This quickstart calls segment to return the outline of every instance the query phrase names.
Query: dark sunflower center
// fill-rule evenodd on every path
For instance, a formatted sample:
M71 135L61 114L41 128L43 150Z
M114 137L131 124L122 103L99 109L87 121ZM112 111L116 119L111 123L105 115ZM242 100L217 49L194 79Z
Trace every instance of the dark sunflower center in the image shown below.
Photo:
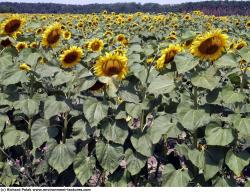
M6 33L10 34L18 30L21 24L21 21L17 19L13 20L12 20L5 25L5 29L4 27Z
M25 45L24 44L20 44L18 47L19 50L21 50L25 48Z
M56 30L52 30L48 35L47 40L49 44L53 44L57 42L60 38L60 30L58 29L54 29Z
M105 84L99 81L98 81L88 90L95 91L101 89Z
M210 38L201 43L199 47L198 48L198 49L201 53L211 55L217 52L219 48L219 46L215 43L213 43L213 38Z
M164 64L166 64L174 60L174 56L175 56L177 52L174 50L171 51L167 53L166 52Z
M12 44L10 40L8 39L3 40L1 41L1 45L4 47L10 46Z
M95 51L99 49L100 47L100 46L99 42L93 42L91 45L91 49Z
M72 63L76 61L78 57L78 53L76 52L73 52L69 53L65 56L63 61L66 63Z
M115 60L109 60L106 64L105 66L104 64L104 70L108 76L112 76L120 73L122 69L122 66L119 61Z

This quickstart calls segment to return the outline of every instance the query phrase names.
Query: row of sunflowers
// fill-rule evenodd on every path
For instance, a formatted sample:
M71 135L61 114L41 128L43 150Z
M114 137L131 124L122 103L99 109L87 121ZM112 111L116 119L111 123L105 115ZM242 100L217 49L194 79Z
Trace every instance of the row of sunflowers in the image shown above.
M112 13L104 12L96 14L0 14L0 180L0 184L7 186L250 186L250 91L250 20L249 16L228 16L218 17L197 11L186 13L151 14L138 12L133 14Z

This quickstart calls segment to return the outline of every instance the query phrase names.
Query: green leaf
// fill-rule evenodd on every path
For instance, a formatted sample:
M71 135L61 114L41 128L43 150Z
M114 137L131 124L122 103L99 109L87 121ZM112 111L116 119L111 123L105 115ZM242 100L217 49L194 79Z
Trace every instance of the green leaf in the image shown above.
M196 149L190 150L189 148L188 153L188 157L192 163L200 169L203 170L205 165L205 152L202 150L200 151Z
M105 122L103 125L102 123L102 128L101 130L103 135L108 141L112 141L116 143L121 144L123 145L128 135L128 127L126 122L121 120L118 120L112 123L108 122Z
M171 122L171 117L167 116L168 115L158 116L155 120L153 120L152 126L148 129L147 133L148 133L153 143L154 144L158 143L164 133L167 137L177 137L181 132L178 128L176 124Z
M1 172L0 179L0 183L3 184L3 185L8 187L14 185L18 177L18 171L12 167L10 165L8 162L4 162L6 163L2 163L3 164L1 168L0 166L0 174ZM0 163L1 164L1 161Z
M0 69L3 67L10 66L13 64L12 60L12 56L10 54L6 54L0 57Z
M250 156L248 152L244 151L236 154L231 150L229 150L226 156L225 161L226 165L238 176L240 176L243 169L248 165L250 160Z
M38 119L32 124L31 131L31 137L32 143L34 147L40 147L44 142L48 141L50 137L55 137L57 134L59 129L50 127L49 121L47 120L42 119Z
M57 86L68 82L72 81L74 78L73 74L68 72L60 71L60 72L56 74L55 78L56 79L52 82L53 86Z
M239 134L238 132L239 137L249 137L250 135L250 118L239 118L238 120L234 121L234 127L238 130Z
M226 178L223 176L222 177L218 176L216 178L212 180L213 186L216 187L233 187L237 186L234 180Z
M101 102L94 98L88 98L88 99L84 101L83 107L83 111L85 116L89 123L91 127L96 126L98 125L100 121L106 117L108 113L108 106L102 102Z
M0 131L1 133L4 128L6 124L6 122L9 122L9 119L7 115L0 115Z
M156 95L162 94L169 93L174 90L175 86L173 77L172 77L169 75L161 75L159 76L153 80L152 81L150 84L148 88L148 92L151 93L152 93Z
M138 53L143 52L143 50L141 46L139 45L141 44L132 44L129 48L128 53L137 52Z
M138 152L145 156L149 157L150 156L153 154L153 142L152 142L150 137L149 134L145 133L147 134L138 135L140 134L135 134L131 136L131 141L133 146L136 150Z
M26 63L31 66L35 66L37 63L39 58L40 58L43 56L39 53L33 53L29 54L29 56L23 61Z
M87 154L82 151L79 153L78 153L74 161L73 165L74 171L76 175L77 178L83 186L85 186L84 185L94 173L94 170L96 162L95 158L91 156L92 157L88 157Z
M16 101L15 105L16 109L20 108L23 113L29 117L33 117L35 115L39 112L39 102L38 104L35 100L31 99L27 99L20 101Z
M234 139L233 132L231 128L223 128L219 126L216 124L210 124L206 127L205 134L205 138L207 142L208 145L212 145L225 146L231 143Z
M28 82L27 75L26 77L26 72L24 71L9 71L11 72L6 72L5 76L2 79L2 83L0 84L4 85L8 86L7 85L15 84L21 82L21 83Z
M193 57L191 54L182 53L177 55L176 55L174 59L178 73L184 73L192 69L199 64L199 60L198 59Z
M191 177L188 171L188 169L181 169L175 170L175 169L171 164L167 164L164 168L163 173L163 177L162 186L169 187L183 187L187 186L190 181L191 181Z
M221 93L221 96L224 103L228 104L232 104L238 102L243 102L245 98L245 97L246 96L241 93L236 92L231 89L232 88L227 87L223 89Z
M231 68L238 67L238 64L236 56L234 53L230 53L226 54L221 57L216 61L215 62L215 66L219 68Z
M130 175L135 175L139 173L140 171L145 165L147 161L147 157L143 156L136 152L134 152L130 149L128 149L125 153L125 159L127 164L126 166L127 170L132 174Z
M99 162L102 167L102 168L111 173L113 173L118 167L124 156L123 151L123 147L119 145L114 144L110 144L102 142L103 141L98 141L96 144L96 155Z
M205 165L203 171L205 180L207 181L208 180L215 176L217 172L218 172L221 170L224 163L225 156L227 152L227 149L223 147L215 146L209 146L208 149L205 150Z
M44 115L45 119L49 119L53 116L58 115L60 113L64 113L70 111L70 109L68 105L63 101L56 101L55 97L53 96L51 97L47 97L49 98L45 101L44 108Z
M194 86L203 88L207 89L212 90L216 87L218 86L220 79L218 76L215 76L216 70L215 68L211 67L204 72L202 72L197 74L191 78L191 81Z
M239 53L241 57L249 63L250 61L249 54L250 56L250 47L248 46L246 47L245 47L241 49L240 49Z
M75 152L74 152L76 149L73 141L71 140L66 140L66 143L64 144L58 144L53 150L50 156L48 161L51 166L60 174L70 166L74 160L75 156Z
M84 91L90 88L96 83L96 79L95 79L92 77L86 78L88 77L84 78L85 79L81 81L81 84L79 88L79 91Z
M87 123L81 120L79 120L74 123L72 131L72 135L73 139L77 140L79 139L83 140L83 141L88 139L89 137L89 135L93 134L95 130L88 125L87 124Z
M3 138L2 136L4 147L7 148L14 146L21 145L23 143L28 139L29 135L25 132L18 130L13 129L8 131L3 135Z
M141 115L142 111L142 105L140 104L126 103L125 110L126 108L126 111L131 117L136 118L137 118Z
M181 124L187 129L193 131L200 127L201 127L207 124L210 120L210 116L203 110L199 110L189 109L187 112L186 109L184 111L180 110L180 112L177 108L177 112L178 114L177 116Z

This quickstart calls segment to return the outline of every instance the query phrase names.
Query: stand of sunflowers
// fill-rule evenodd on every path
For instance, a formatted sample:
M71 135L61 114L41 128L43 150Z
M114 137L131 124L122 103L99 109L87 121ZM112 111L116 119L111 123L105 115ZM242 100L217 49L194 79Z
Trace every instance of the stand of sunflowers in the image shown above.
M119 14L103 12L99 14L77 15L70 14L58 15L54 14L40 15L24 14L20 15L0 14L0 135L0 184L7 186L250 186L250 145L250 94L249 90L250 80L250 18L241 16L218 17L205 15L199 11L186 14L179 13L159 14L138 13L132 14Z

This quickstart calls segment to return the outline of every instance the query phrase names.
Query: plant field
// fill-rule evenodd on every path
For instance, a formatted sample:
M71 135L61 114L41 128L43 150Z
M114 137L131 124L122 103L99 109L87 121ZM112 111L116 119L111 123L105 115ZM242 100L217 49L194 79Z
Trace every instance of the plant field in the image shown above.
M110 13L104 12L96 14L0 14L0 185L7 186L163 186L171 187L186 186L250 186L250 20L249 16L228 16L220 17L205 15L200 10L187 13L150 14L146 13L124 14Z

